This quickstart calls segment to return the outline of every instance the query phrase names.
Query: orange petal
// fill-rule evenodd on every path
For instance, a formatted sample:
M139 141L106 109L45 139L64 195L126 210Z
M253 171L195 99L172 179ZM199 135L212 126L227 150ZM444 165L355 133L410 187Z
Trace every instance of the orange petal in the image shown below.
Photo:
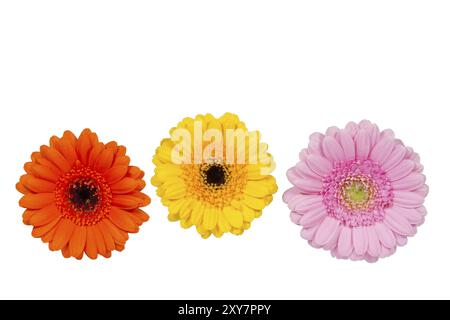
M140 191L141 190L143 190L146 186L146 182L143 180L136 180L138 181L138 185L136 189Z
M22 216L23 220L23 223L26 225L30 225L30 220L32 216L37 210L34 210L26 209L23 214Z
M115 250L115 245L114 240L110 232L108 227L104 222L105 220L102 221L97 224L97 225L103 236L103 237L107 251L111 251Z
M105 179L111 184L113 184L117 182L123 178L127 174L128 166L124 165L120 165L122 166L114 166L107 170L104 174Z
M48 224L54 220L59 218L61 214L57 207L53 204L51 205L39 210L36 210L29 220L30 224L36 227Z
M54 235L56 232L56 228L52 228L49 232L42 236L41 239L44 243L49 243L53 240L54 236Z
M116 244L116 249L118 252L122 252L125 248L125 245L123 244Z
M54 164L64 173L68 172L71 168L71 166L61 153L54 148L53 148L46 146L42 146L41 148L41 152L43 156L49 160Z
M92 148L92 145L90 140L91 132L89 129L85 129L81 133L76 145L76 151L78 155L78 159L85 165L89 162L88 161L89 154Z
M69 245L66 245L61 251L64 258L70 258L71 256L69 248Z
M103 144L102 143L98 143L94 145L91 151L89 156L88 165L89 167L93 167L99 156L105 148Z
M33 163L31 162L26 162L23 167L23 169L24 169L26 173L31 174L32 172L31 167L32 169Z
M66 246L71 238L74 230L76 226L73 222L67 219L61 219L61 220L57 227L56 232L52 241L50 244L50 250L55 251L60 250Z
M110 220L106 219L102 221L104 222L110 232L111 235L115 241L124 244L128 239L128 233L115 226Z
M141 199L128 195L113 195L112 204L114 206L116 206L120 208L129 210L133 209L137 209L140 205Z
M90 138L91 145L94 146L99 143L99 141L98 137L96 133L92 132L89 138Z
M129 212L129 216L133 221L134 224L139 227L143 224L143 221L140 220L139 217L131 212Z
M118 157L125 156L126 154L126 147L124 146L118 146L117 149L116 156L115 154L116 158Z
M139 206L142 207L149 205L151 202L151 198L145 194L141 192L134 192L129 195L137 198L140 199Z
M60 169L54 164L49 160L48 159L41 156L38 156L40 157L36 159L35 163L38 164L42 165L48 168L59 175L59 176L62 174Z
M128 169L128 171L127 176L135 179L139 179L140 176L142 171L137 167L135 166L130 166Z
M65 139L70 142L70 143L75 149L76 145L77 139L75 135L70 131L69 132L68 130L64 132L63 137Z
M112 185L111 186L111 190L116 194L125 194L129 193L133 191L137 188L138 184L138 181L134 179L127 177Z
M33 164L30 169L31 169L31 173L35 176L39 178L44 179L51 182L55 182L59 180L60 176L60 172L56 171L54 171L51 169L43 165L37 164Z
M111 209L110 214L110 219L116 226L125 231L133 233L137 233L139 230L138 226L135 223L128 212L113 206Z
M104 149L98 157L94 165L94 169L101 173L105 172L107 170L112 167L111 166L113 161L113 153L112 151L108 149Z
M55 220L48 224L40 227L34 227L32 232L32 236L36 238L39 238L43 236L49 232L54 228L56 229L57 226L59 226L60 219L55 219Z
M118 146L117 142L113 141L109 142L105 145L105 147L113 152L113 156L114 155L116 154L118 150Z
M77 260L82 260L84 253L84 251L82 251L81 254L75 257Z
M107 255L107 249L106 251L105 241L103 235L101 231L96 224L90 228L94 236L95 242L95 243L98 253L99 253L103 256Z
M116 158L113 165L114 166L124 165L129 166L130 162L130 158L127 156L118 156L120 157L116 157Z
M16 182L16 190L23 194L31 193L31 190L27 189L22 183L18 182L17 184Z
M76 226L73 231L69 244L69 249L72 256L77 257L81 255L84 250L86 242L86 238L87 228L86 226Z
M141 209L137 209L132 211L132 214L136 216L143 222L147 222L150 218L148 214L142 210Z
M89 258L90 258L94 260L96 259L98 255L96 241L96 237L94 231L92 227L87 227L86 240L85 252Z
M28 189L35 193L49 193L54 192L56 187L55 184L46 180L37 178L31 175L27 174L27 175L22 176L20 180L23 185Z
M73 166L77 159L77 155L75 150L75 146L72 143L68 138L62 138L60 142L60 146L59 150L67 160L71 166Z
M55 197L54 193L44 193L32 194L30 193L25 195L20 199L19 204L21 207L31 209L41 209L55 202Z

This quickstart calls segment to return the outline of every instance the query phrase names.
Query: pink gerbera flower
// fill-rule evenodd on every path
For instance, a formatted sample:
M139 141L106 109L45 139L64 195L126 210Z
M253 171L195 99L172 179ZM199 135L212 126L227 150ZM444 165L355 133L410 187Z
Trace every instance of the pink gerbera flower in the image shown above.
M311 136L309 146L300 153L300 162L287 173L288 179L295 186L284 193L284 200L291 210L291 218L293 222L303 227L301 234L313 247L330 250L333 256L342 259L363 260L374 262L381 258L391 256L395 251L397 246L404 246L407 242L407 238L415 235L418 226L422 225L427 211L423 205L428 192L419 156L410 148L405 146L400 140L396 139L392 130L379 131L377 126L368 121L363 121L358 124L351 122L343 129L332 127L328 129L325 135L316 133Z

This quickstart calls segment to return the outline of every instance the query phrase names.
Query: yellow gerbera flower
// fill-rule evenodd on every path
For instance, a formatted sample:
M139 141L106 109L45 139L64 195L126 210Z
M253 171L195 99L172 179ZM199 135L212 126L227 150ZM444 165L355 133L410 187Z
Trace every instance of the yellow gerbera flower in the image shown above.
M169 221L179 221L183 228L194 226L204 239L212 235L219 237L228 232L239 236L249 228L254 219L260 217L264 208L273 201L273 194L278 190L274 176L270 175L275 166L272 156L267 152L268 146L260 142L260 132L249 132L244 124L236 115L228 113L217 119L209 114L185 119L169 132L171 137L162 141L153 159L156 168L152 183L158 189L157 193L162 199L162 204L169 208Z

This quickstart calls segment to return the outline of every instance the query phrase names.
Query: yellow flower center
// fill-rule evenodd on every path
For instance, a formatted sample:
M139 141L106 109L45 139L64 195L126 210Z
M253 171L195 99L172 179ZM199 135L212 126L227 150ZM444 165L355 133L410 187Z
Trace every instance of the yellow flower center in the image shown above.
M187 188L187 193L200 201L217 208L222 208L228 206L234 199L239 200L243 194L247 179L247 165L228 164L224 164L218 161L208 163L204 163L197 165L183 165L183 175Z

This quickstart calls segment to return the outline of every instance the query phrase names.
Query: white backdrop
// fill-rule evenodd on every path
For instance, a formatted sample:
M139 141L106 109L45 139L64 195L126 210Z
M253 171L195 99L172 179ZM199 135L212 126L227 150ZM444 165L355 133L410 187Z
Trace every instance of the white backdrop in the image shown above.
M106 298L185 299L418 298L450 298L449 126L450 82L450 3L446 1L129 1L17 1L0 2L0 108L1 112L0 235L0 298ZM66 128L78 133L87 126L95 130L103 140L115 140L127 146L133 163L145 170L148 182L154 169L151 160L155 149L171 127L184 117L209 112L219 116L228 111L238 113L251 129L260 129L277 162L276 175L280 189L274 202L242 237L228 236L218 239L202 240L193 229L187 231L166 220L167 213L149 183L145 190L154 201L147 209L152 218L127 244L127 249L108 260L66 260L30 235L31 228L23 225L15 185L30 154L54 134L61 135ZM327 252L311 248L299 235L300 229L289 221L289 211L281 199L282 191L289 186L284 172L297 161L298 151L308 144L309 133L367 118L377 123L382 128L392 128L401 139L421 154L431 191L426 203L429 214L418 235L392 257L373 264L334 260Z

